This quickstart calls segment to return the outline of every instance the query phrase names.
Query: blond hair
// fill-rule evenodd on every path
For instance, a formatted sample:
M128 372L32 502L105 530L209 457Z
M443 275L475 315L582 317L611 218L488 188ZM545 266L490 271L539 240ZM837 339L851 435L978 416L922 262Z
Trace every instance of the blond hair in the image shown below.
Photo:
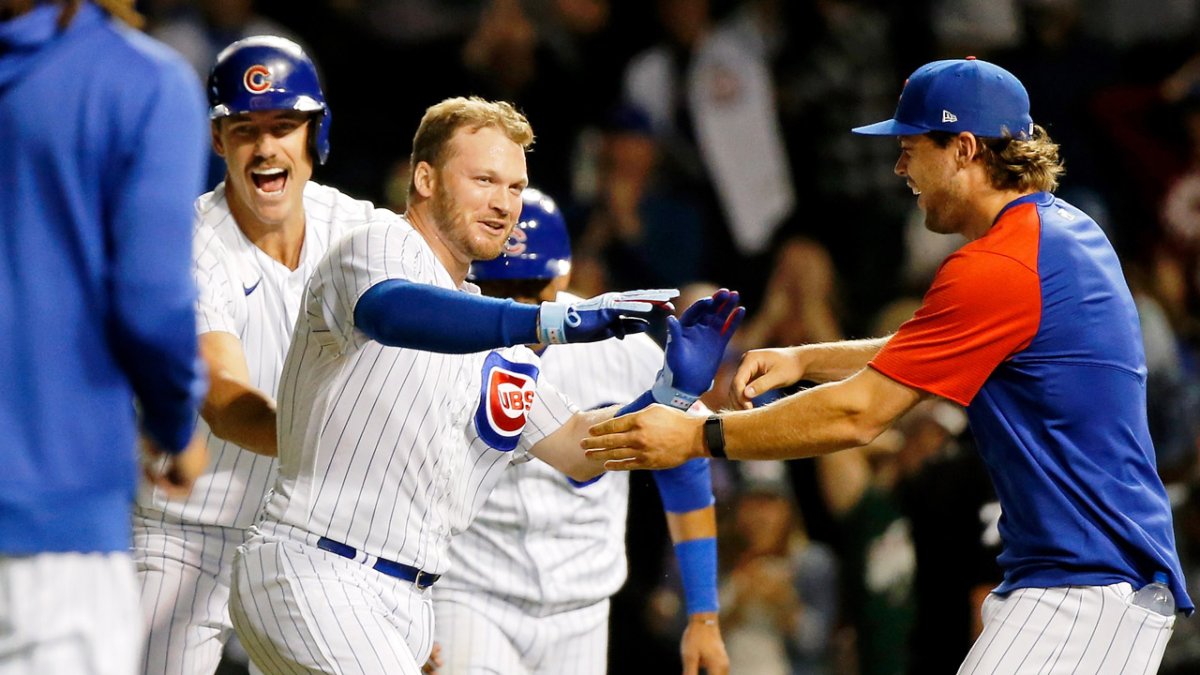
M504 101L490 101L474 96L447 99L427 108L414 137L411 164L414 170L420 162L425 162L438 169L442 168L450 158L449 141L460 128L467 128L473 132L486 127L496 128L505 134L508 139L527 150L532 146L534 139L533 131L526 117L511 104ZM408 195L409 201L415 201L416 193L415 182L410 180Z
M1029 138L1019 139L1008 135L998 138L977 137L980 149L976 157L985 167L992 187L999 190L1016 190L1024 193L1041 191L1052 192L1058 187L1058 179L1065 171L1059 152L1059 145L1052 141L1044 127L1035 124ZM946 147L958 134L939 131L927 133L931 140L940 147Z
M998 139L983 139L980 159L985 163L992 186L1002 190L1016 190L1023 193L1040 191L1053 192L1058 186L1058 179L1064 172L1058 144L1052 141L1045 129L1039 125L1034 125L1033 132L1027 139L1004 138Z

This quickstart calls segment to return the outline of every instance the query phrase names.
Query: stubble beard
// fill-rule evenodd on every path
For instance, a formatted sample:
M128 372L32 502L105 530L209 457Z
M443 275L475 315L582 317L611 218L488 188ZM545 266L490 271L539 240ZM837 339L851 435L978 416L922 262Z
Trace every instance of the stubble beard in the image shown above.
M924 225L928 231L938 234L952 234L958 232L961 228L961 224L955 222L960 219L953 205L952 197L944 193L940 193L927 195L926 206L924 213Z
M435 188L431 206L432 211L442 237L446 242L469 257L471 261L484 260L492 260L500 255L506 237L493 246L490 241L480 241L471 237L471 231L474 220L471 214L465 211L444 186L440 180Z
M948 233L944 226L937 210L927 210L924 215L924 225L927 230L936 234L946 234Z

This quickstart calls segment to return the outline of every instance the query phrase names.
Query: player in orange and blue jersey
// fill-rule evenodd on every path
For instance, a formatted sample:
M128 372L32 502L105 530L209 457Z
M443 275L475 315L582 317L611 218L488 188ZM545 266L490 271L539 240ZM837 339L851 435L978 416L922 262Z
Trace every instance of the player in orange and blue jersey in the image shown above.
M1003 580L983 606L984 630L959 672L1018 673L1155 673L1174 626L1175 611L1155 612L1134 602L1134 590L1164 575L1178 610L1192 613L1176 551L1169 503L1157 469L1147 423L1145 358L1137 312L1113 247L1093 218L1051 194L1062 171L1057 145L1031 120L1026 90L1012 74L992 64L969 58L926 63L908 79L893 119L853 130L861 134L899 137L901 152L895 170L913 190L929 231L963 235L968 241L942 263L920 309L892 337L748 352L733 382L735 397L743 403L767 390L805 379L826 383L763 408L720 415L701 423L655 408L596 426L585 445L610 468L660 468L697 456L761 459L811 456L867 444L924 398L939 396L966 406L972 430L1000 498Z

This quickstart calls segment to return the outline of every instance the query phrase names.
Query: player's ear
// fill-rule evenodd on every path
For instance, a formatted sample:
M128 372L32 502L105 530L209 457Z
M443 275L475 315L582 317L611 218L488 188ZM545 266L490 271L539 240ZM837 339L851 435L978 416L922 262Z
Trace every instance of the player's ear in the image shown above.
M223 143L221 139L219 130L220 120L214 120L210 126L210 131L211 143L214 153L223 158L225 157L224 148Z
M978 153L980 143L978 138L973 134L969 132L961 132L956 137L954 141L956 157L959 168L964 167L974 159Z
M413 169L413 174L412 181L418 195L423 198L429 198L433 196L437 180L436 173L432 165L425 161L420 161Z

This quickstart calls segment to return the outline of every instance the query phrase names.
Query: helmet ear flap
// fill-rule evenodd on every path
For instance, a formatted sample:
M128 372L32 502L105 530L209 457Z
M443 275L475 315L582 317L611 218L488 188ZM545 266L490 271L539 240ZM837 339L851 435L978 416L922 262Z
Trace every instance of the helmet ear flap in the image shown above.
M328 108L324 110L314 113L309 117L308 140L308 147L311 157L317 164L324 165L328 156L330 147L329 138L330 112Z

